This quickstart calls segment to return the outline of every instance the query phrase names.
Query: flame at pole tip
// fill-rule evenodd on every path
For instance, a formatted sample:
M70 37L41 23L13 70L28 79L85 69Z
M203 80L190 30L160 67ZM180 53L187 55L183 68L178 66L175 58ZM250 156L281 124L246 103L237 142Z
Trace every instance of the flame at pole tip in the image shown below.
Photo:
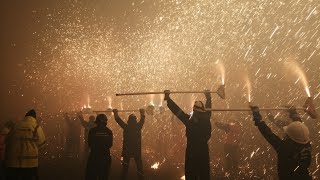
M251 94L251 89L252 89L250 81L248 77L246 77L246 82L247 92L248 102L250 103L252 99Z
M218 60L214 63L218 66L217 67L219 70L221 74L221 82L223 86L225 83L225 69L224 65L219 61L221 60Z
M108 108L111 108L112 106L112 100L110 96L107 96L108 104Z
M301 81L303 85L308 97L311 97L311 95L308 83L306 76L302 70L300 66L296 61L290 60L291 61L286 61L285 63L286 67L287 67L299 76L297 77L302 80Z

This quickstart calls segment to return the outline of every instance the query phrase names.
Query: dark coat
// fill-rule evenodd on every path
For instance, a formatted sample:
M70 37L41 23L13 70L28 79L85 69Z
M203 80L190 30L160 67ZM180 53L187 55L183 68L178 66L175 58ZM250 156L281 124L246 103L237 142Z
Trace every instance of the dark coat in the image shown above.
M90 152L87 163L86 172L86 180L105 179L107 180L109 178L111 163L110 148L112 147L113 143L113 134L111 130L104 125L99 125L96 127L92 128L89 130L88 139L88 145L91 151Z
M307 180L312 179L309 173L308 169L310 165L311 161L311 143L305 144L300 144L295 142L289 138L282 141L278 136L274 134L271 130L263 121L257 124L259 130L264 137L272 146L276 150L278 157L278 175L280 180L296 180L300 179Z
M115 119L116 121L123 130L123 141L122 154L123 158L125 156L140 158L141 158L141 131L143 127L145 120L145 116L143 115L140 120L139 122L130 124L125 123L119 116L115 116Z
M90 149L91 150L90 155L101 156L110 156L110 148L112 147L113 143L113 135L112 131L108 128L104 126L99 126L97 127L92 128L89 130L88 139L88 145Z
M210 164L209 166L210 161L209 154L208 141L211 136L211 124L210 120L211 116L211 111L205 112L201 112L195 111L192 116L183 112L181 108L170 98L167 101L167 106L178 118L186 127L187 146L186 150L185 165L185 170L186 178L191 177L190 179L194 177L202 179L210 179ZM207 108L211 108L211 99L207 99L205 107Z

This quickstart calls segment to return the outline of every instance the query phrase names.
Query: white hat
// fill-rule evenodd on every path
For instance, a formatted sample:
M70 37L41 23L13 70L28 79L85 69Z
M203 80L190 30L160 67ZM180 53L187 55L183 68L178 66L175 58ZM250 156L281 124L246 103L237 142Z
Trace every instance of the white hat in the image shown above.
M193 110L203 112L205 112L204 104L200 101L195 101L193 108Z
M310 140L308 127L306 125L299 121L295 121L286 126L283 128L285 133L289 136L289 138L298 143L302 144L306 144L311 141Z

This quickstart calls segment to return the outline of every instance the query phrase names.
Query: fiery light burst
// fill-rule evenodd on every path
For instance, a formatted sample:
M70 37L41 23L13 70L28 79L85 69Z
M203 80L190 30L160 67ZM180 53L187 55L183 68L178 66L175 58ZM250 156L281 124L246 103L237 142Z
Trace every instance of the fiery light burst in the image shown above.
M292 71L297 73L307 94L311 97L310 88L320 87L319 73L320 45L320 17L318 1L277 1L249 0L243 1L181 0L137 1L125 3L124 7L116 9L118 1L96 1L59 1L59 6L42 9L35 9L32 13L34 23L30 27L42 27L42 30L36 30L30 35L33 52L27 55L25 64L18 66L25 76L24 84L15 83L10 90L25 98L24 89L33 89L38 92L33 101L44 109L51 113L55 107L62 111L68 111L72 105L74 109L81 108L87 99L85 95L90 94L90 106L99 109L104 109L108 106L123 109L138 109L151 102L149 96L115 97L114 93L172 89L177 90L202 90L211 85L216 88L218 84L227 82L228 89L226 103L232 107L243 107L242 95L238 88L243 87L243 76L238 76L237 72L256 72L248 75L256 87L254 99L259 105L272 107L299 99L304 99L295 86L287 82L282 70L277 67L283 66L282 59L289 56L299 62L310 75L310 86L300 67L292 64ZM243 155L239 174L244 175L247 180L257 175L262 179L275 179L277 173L275 168L276 158L268 143L261 139L248 115L240 113L236 115L243 125L242 151L247 153ZM148 116L142 134L143 146L156 152L161 136L166 133L166 142L172 145L165 148L169 150L175 165L183 162L183 157L175 157L176 152L183 152L185 136L184 127L168 113L165 117ZM174 100L187 112L194 102L182 95L173 95ZM223 134L210 140L211 151L215 151ZM248 78L246 84L248 102L252 102L252 88ZM230 114L215 113L214 118L223 120L230 118ZM222 160L212 167L214 174L222 171ZM319 132L314 142L314 152L319 152ZM256 167L256 159L269 171L264 175L260 167ZM318 166L312 166L313 175L319 178ZM115 133L115 143L121 142L121 133ZM310 127L319 128L319 122L310 122ZM219 107L224 102L214 99L215 107ZM55 99L49 102L53 109L45 109L49 98ZM213 64L212 59L220 59L218 64ZM217 157L212 157L211 162L218 162ZM121 145L115 146L115 150L120 151ZM152 155L145 154L146 159L151 159ZM164 152L158 156L166 157ZM57 140L55 133L54 138L47 138ZM314 104L319 108L319 103Z
M305 74L302 70L302 69L298 63L296 61L290 60L285 62L285 66L287 67L298 76L298 81L301 80L303 86L305 91L306 91L308 97L311 97L311 95L308 82L307 78Z

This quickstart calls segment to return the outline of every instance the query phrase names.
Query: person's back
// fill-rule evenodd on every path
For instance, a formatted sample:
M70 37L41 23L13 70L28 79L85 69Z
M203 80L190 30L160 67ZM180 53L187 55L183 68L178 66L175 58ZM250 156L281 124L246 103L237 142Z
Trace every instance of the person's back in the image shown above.
M89 139L88 145L91 151L91 154L95 156L110 156L110 148L112 145L111 139L112 135L112 131L108 128L104 126L98 126L100 127L95 127L91 128L89 132L90 136L89 135L90 141Z
M141 153L141 133L142 127L137 125L138 124L128 124L123 130L123 147L125 152L133 156L138 154Z
M27 179L31 177L37 177L38 157L38 149L45 144L45 137L42 128L37 124L36 119L36 114L34 110L28 112L23 120L17 122L10 133L8 135L6 151L6 165L9 169L8 168L8 173L9 179L15 177L19 176L23 178L23 179Z
M297 143L290 139L287 139L282 141L277 150L276 149L278 156L278 174L280 179L306 179L310 178L308 174L309 174L308 169L311 163L311 145L310 143L304 144Z
M99 114L96 118L95 124L96 122L97 126L91 129L90 130L88 136L88 145L90 149L90 153L88 158L86 170L86 180L104 179L105 180L109 178L111 163L110 148L112 147L113 143L113 135L112 131L108 128L106 127L107 123L107 119L106 115L102 114Z
M122 168L122 175L121 179L126 180L127 178L128 171L130 160L130 158L134 158L137 168L137 174L139 178L139 179L143 179L144 176L142 164L141 145L141 131L143 127L145 120L145 113L144 109L139 109L141 118L139 122L137 122L137 117L133 114L129 115L127 124L119 117L118 111L119 110L115 109L113 110L115 118L116 121L123 130L123 142L122 155L123 159Z
M204 109L207 108L211 108L211 96L209 92L205 92L206 100L205 106L201 101L195 101L193 108L193 114L190 115L183 112L183 110L169 97L170 91L166 90L164 99L167 101L167 106L176 117L185 125L186 129L187 144L185 156L185 175L187 180L194 179L206 180L210 179L210 162L208 142L211 136L211 124L210 120L211 116L211 112Z
M306 180L311 180L312 178L309 174L309 169L311 162L311 145L309 135L309 130L302 122L298 121L291 122L288 126L284 127L284 131L285 135L284 139L280 139L277 135L275 135L262 119L262 117L259 112L259 108L255 106L256 107L251 107L253 112L253 119L255 123L259 130L266 140L270 143L277 153L278 157L278 175L280 180L288 180L286 179L299 180L301 179Z

